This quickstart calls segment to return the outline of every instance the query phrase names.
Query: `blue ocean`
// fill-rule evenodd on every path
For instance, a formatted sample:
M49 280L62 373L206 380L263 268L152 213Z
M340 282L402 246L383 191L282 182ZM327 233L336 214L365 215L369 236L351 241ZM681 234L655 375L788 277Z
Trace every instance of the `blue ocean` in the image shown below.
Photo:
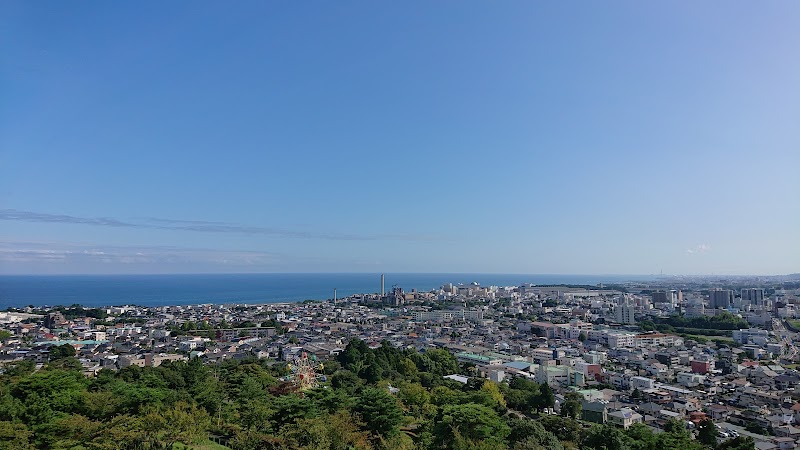
M6 276L0 276L0 309L11 307L79 304L92 307L131 304L147 306L211 303L268 303L295 302L309 299L322 300L333 298L335 287L339 298L358 293L375 293L380 291L380 274L350 273L297 273L285 274L271 273L265 274L132 275ZM551 284L584 284L591 285L648 280L652 276L588 275L524 275L502 274L436 274L386 273L385 278L386 291L397 285L405 290L429 291L446 283L463 284L477 282L484 286L493 285L506 286L530 283L542 285Z

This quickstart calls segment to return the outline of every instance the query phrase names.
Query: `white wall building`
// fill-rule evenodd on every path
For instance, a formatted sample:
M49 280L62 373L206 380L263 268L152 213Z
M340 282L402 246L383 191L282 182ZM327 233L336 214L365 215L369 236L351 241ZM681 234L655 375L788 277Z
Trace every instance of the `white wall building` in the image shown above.
M754 343L760 345L765 345L769 339L769 332L766 330L754 328L746 329L735 330L732 332L732 336L735 341L742 344Z
M638 376L634 376L630 378L630 388L647 389L651 389L655 387L655 380L645 377Z
M634 306L627 304L623 304L616 306L614 310L616 322L623 324L635 324L634 312L635 310Z
M706 377L702 375L698 374L682 372L677 374L677 383L683 386L688 387L692 387L697 386L705 382Z

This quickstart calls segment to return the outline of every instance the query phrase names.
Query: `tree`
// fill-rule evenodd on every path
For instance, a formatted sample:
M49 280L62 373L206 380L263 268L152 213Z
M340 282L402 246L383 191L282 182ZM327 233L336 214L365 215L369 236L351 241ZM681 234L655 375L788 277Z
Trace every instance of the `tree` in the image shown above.
M506 420L511 432L508 438L509 444L514 450L533 449L546 449L561 450L562 444L554 434L546 430L539 422L525 418L521 418L510 416Z
M291 395L284 395L277 397L273 400L273 404L274 412L271 419L275 424L275 429L279 429L287 425L293 424L302 419L312 418L318 415L317 405L308 397L302 397L293 394Z
M506 410L507 405L506 401L497 384L489 380L485 380L482 385L480 389L481 393L487 396L491 401L492 407L494 407L498 412L502 412Z
M394 396L384 389L368 387L362 391L357 400L354 410L360 417L364 423L367 430L379 436L388 437L396 433L403 417L402 411Z
M33 434L24 424L0 421L0 450L33 450L36 448L32 445L31 441Z
M716 446L716 450L755 450L755 444L753 438L748 436L738 436L738 437L731 439L725 441Z
M343 369L332 375L331 380L331 385L336 389L342 389L352 394L359 388L362 382L360 378L354 373L349 370L345 370Z
M538 385L534 382L527 379L523 377L513 377L508 384L510 389L524 390L533 391L538 391Z
M614 426L609 424L597 425L590 429L583 443L585 447L597 450L629 450L628 439L626 435L621 430Z
M44 370L34 373L23 378L11 386L10 393L26 406L20 415L29 423L40 423L49 422L57 413L62 412L68 414L83 411L85 399L84 394L89 381L79 372L55 369L53 370Z
M449 351L441 349L433 349L425 352L425 356L433 363L434 369L430 371L436 375L442 376L457 373L459 369L458 361L456 359Z
M629 444L632 450L657 450L659 447L656 436L648 426L642 423L637 423L628 428L625 433L630 439Z
M146 442L153 448L172 449L175 443L194 444L207 437L207 431L210 425L210 418L206 410L184 402L177 402L174 406L161 412L152 410L140 418L137 428L141 433Z
M768 434L767 430L756 422L747 422L745 425L745 430L755 434L766 435Z
M496 446L503 445L511 430L505 422L491 408L473 403L446 405L442 411L442 418L436 425L434 433L440 445L446 448L451 448L455 440L459 436L471 441L486 441Z
M251 399L239 403L240 405L239 412L241 425L247 429L256 430L262 432L267 432L272 430L270 419L275 414L275 410L267 401L260 399Z
M352 339L341 353L337 357L337 361L341 364L343 368L351 371L357 374L359 372L360 366L354 370L354 366L359 365L367 353L371 352L368 346L361 339Z
M36 367L36 363L31 360L23 360L5 364L3 367L6 375L10 377L18 377L27 375L33 373Z
M684 424L680 420L676 419L668 419L663 428L665 432L675 434L684 433L686 428Z
M484 378L480 377L472 377L467 380L467 382L464 387L468 390L475 391L479 390L484 384L485 380Z
M546 414L541 414L536 419L546 430L554 434L560 441L567 442L578 443L581 441L583 433L583 428L579 422L569 418Z
M102 421L95 421L81 415L74 414L62 417L47 425L44 432L38 430L37 437L46 443L47 448L60 449L80 449L89 448L95 450L115 450L121 448L133 448L140 435L134 428L135 423L130 416L117 416L106 422Z
M639 387L635 388L630 397L631 397L632 400L638 400L642 398L642 392L637 388Z
M560 410L561 416L565 417L569 417L573 419L579 419L581 415L582 407L582 399L580 395L574 392L570 392L565 395L565 401Z
M324 413L333 414L341 410L351 410L355 403L355 399L349 395L346 391L340 390L330 389L326 387L319 387L305 391L305 395L315 403L317 409Z
M409 357L404 357L399 363L397 368L398 372L402 375L408 380L413 380L417 379L419 371L413 361Z
M509 408L526 413L530 411L533 407L533 401L535 394L529 391L508 388L505 393L505 397Z
M84 414L90 418L96 420L106 420L107 418L116 416L121 409L120 400L114 393L107 390L100 390L98 391L90 391L84 393L85 399L85 405Z
M409 412L416 417L420 418L432 412L431 409L436 410L431 403L431 395L424 387L417 383L410 383L404 382L399 387L398 397L406 407Z
M283 435L300 448L310 450L368 450L372 449L367 433L359 430L358 423L353 421L351 416L343 411L329 416L301 420L296 424L289 427Z
M578 337L578 339L580 342L584 342L586 341L588 336L587 335L585 332L581 331Z
M82 365L78 359L74 357L65 357L54 360L49 363L47 367L49 369L57 369L79 371L83 369Z
M664 426L664 433L660 433L657 437L657 448L662 449L700 450L707 449L697 441L693 439L690 433L686 428L685 424L681 420L675 419L669 419Z
M718 433L717 429L712 420L707 418L699 423L697 427L698 432L697 437L698 441L706 445L711 447L716 446L717 442Z
M284 439L249 429L237 430L228 444L232 450L275 449L290 448Z
M441 406L461 403L465 396L462 392L457 391L447 386L437 386L431 390L431 395L432 403Z
M69 357L74 357L76 354L76 350L72 345L68 344L62 344L64 345L54 346L50 347L49 352L49 357L50 361L56 360Z
M549 408L553 408L555 404L555 397L553 392L547 382L539 386L539 394L535 398L534 403L536 410L542 411Z
M362 371L360 371L359 376L364 379L369 383L374 384L378 382L382 377L383 371L380 362L376 357L374 353L368 353L365 359L365 364Z

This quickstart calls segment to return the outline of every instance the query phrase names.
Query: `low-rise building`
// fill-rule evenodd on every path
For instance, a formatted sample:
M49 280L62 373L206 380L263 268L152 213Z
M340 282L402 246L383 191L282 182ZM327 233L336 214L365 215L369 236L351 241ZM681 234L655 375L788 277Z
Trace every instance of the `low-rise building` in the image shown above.
M637 423L642 423L643 416L629 408L622 408L622 409L608 413L608 421L613 424L626 429Z

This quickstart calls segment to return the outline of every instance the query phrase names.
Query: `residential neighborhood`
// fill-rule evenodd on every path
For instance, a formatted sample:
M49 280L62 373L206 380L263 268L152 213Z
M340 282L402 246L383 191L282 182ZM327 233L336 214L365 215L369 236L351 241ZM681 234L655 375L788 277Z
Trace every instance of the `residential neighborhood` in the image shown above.
M588 287L523 285L506 287L444 284L440 289L422 293L394 288L389 294L361 294L339 299L276 304L213 304L143 307L132 305L85 309L79 306L48 308L12 308L0 314L4 338L0 350L2 364L27 360L40 367L49 361L53 352L73 351L86 377L93 377L103 369L118 371L129 366L156 367L168 361L198 359L212 366L227 360L254 358L290 362L304 353L325 362L343 351L351 339L361 339L371 348L387 345L424 351L444 348L456 356L462 370L447 377L464 384L472 377L483 377L501 384L517 377L551 385L556 395L552 413L557 414L570 396L580 396L582 421L589 423L609 423L625 429L639 422L658 430L676 418L692 430L708 418L713 421L720 439L749 435L760 450L797 448L800 432L800 396L795 390L800 381L796 343L796 307L800 307L799 286L712 286L672 281L659 286L631 283L625 285Z

